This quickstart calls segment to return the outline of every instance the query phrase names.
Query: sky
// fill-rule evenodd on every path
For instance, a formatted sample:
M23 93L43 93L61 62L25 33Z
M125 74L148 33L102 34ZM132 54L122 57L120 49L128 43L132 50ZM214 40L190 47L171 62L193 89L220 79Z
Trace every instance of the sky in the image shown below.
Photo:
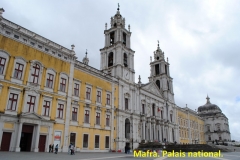
M104 31L106 22L110 27L110 18L116 14L118 2L120 5L120 12L126 21L126 28L129 23L132 31L131 40L131 47L135 52L135 82L140 74L142 83L147 83L150 72L150 57L157 48L157 41L159 40L161 49L165 52L165 58L168 57L170 65L170 74L173 79L173 87L176 104L181 107L187 106L194 110L206 103L207 93L210 98L211 103L218 105L229 120L231 136L232 140L240 140L240 73L240 0L226 0L153 0L149 1L143 0L100 0L96 1L92 0L85 1L81 0L37 0L20 0L16 1L2 0L0 8L4 8L3 17L23 27L28 29L65 47L71 49L71 45L74 44L77 58L81 61L85 55L86 49L88 50L89 64L95 68L100 69L100 49L104 47Z

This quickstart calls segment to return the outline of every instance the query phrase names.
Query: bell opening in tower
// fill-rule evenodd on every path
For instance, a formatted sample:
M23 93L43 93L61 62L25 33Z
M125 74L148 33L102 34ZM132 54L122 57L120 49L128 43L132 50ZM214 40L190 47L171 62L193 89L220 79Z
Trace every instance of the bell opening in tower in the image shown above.
M127 55L128 54L124 53L124 66L127 67L128 66L127 63Z
M159 64L156 64L155 67L155 71L156 75L159 75Z
M111 52L110 54L109 52L108 61L108 67L113 66L113 52Z
M126 33L123 32L123 45L127 46L126 45Z
M113 45L114 43L114 32L111 32L110 35L110 45Z

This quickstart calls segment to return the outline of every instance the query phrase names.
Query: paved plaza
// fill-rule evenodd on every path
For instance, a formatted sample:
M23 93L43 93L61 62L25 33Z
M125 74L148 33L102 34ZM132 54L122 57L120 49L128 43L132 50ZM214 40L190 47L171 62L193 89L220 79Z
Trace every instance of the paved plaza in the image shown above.
M24 152L0 152L0 160L102 160L113 160L111 159L118 160L131 160L135 159L154 160L181 160L185 160L183 159L192 160L219 160L217 159L224 160L239 160L240 158L240 152L235 152L223 153L223 157L219 158L170 158L161 157L159 158L136 158L131 154L125 155L127 154L121 153L77 153L74 155L70 155L66 153L60 153L56 154L50 153L44 153Z

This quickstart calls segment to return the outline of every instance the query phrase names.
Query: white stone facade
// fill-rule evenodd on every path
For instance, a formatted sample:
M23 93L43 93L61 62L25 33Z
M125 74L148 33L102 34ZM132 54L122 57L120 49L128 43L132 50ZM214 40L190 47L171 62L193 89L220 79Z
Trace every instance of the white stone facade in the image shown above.
M150 63L151 69L151 74L149 78L149 82L142 85L140 75L138 84L134 83L135 78L134 63L134 53L136 52L131 49L130 40L131 35L130 28L130 24L127 31L125 28L125 19L123 18L118 10L114 17L111 17L111 27L107 30L107 23L104 31L105 37L105 44L104 48L100 49L101 53L101 70L115 77L119 80L119 105L117 111L117 126L118 134L115 140L117 143L117 150L124 150L124 148L127 144L131 148L137 148L139 143L142 141L148 141L173 142L177 141L176 109L175 106L172 82L169 71L169 63L164 60L164 53L158 46L156 51L154 53L154 61Z

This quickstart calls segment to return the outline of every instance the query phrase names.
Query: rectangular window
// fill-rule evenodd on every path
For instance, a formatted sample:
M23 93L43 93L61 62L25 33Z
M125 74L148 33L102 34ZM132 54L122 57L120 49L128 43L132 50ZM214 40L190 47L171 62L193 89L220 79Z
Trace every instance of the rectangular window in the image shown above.
M170 120L172 123L172 114L170 114Z
M61 78L60 87L60 91L65 92L66 86L66 79L65 78Z
M163 111L161 109L161 117L163 120Z
M91 90L91 88L87 87L86 90L86 99L90 100Z
M128 110L128 98L125 98L125 110Z
M58 118L62 119L63 117L63 113L64 105L62 104L58 104L57 114L57 118Z
M99 148L99 135L95 135L95 148Z
M54 75L49 73L48 72L47 78L46 87L51 88L53 88L53 81Z
M38 84L38 80L40 72L40 66L37 64L36 63L33 67L33 73L31 74L32 76L32 83Z
M28 103L27 101L28 108L28 112L34 112L35 103L36 97L34 96L29 95L28 98Z
M106 136L105 139L105 148L109 148L109 136Z
M14 78L19 79L23 78L22 77L23 69L23 64L17 63L16 62L14 74Z
M126 33L123 32L123 44L126 45Z
M44 101L43 110L43 115L45 116L49 116L50 106L50 101Z
M79 84L75 83L74 84L74 96L79 96Z
M100 125L100 113L97 112L96 115L96 124L99 125Z
M97 102L99 102L100 104L101 100L101 91L97 91Z
M89 111L87 110L85 110L85 118L84 122L87 123L89 123Z
M110 105L110 94L107 94L107 105Z
M159 75L160 71L159 73L159 64L156 64L155 67L155 74L158 75Z
M77 121L77 113L78 109L75 107L73 107L72 112L72 119L73 121Z
M145 114L145 107L143 103L142 106L142 114Z
M88 148L88 134L84 134L83 137L83 148Z
M106 126L110 126L110 115L107 115L106 120Z
M10 93L9 98L8 105L7 109L10 110L15 111L16 109L18 97L18 95L13 93Z
M110 35L110 45L113 45L114 43L114 35L115 37L114 32L111 32Z
M0 57L0 74L3 74L4 69L6 60L5 58Z

